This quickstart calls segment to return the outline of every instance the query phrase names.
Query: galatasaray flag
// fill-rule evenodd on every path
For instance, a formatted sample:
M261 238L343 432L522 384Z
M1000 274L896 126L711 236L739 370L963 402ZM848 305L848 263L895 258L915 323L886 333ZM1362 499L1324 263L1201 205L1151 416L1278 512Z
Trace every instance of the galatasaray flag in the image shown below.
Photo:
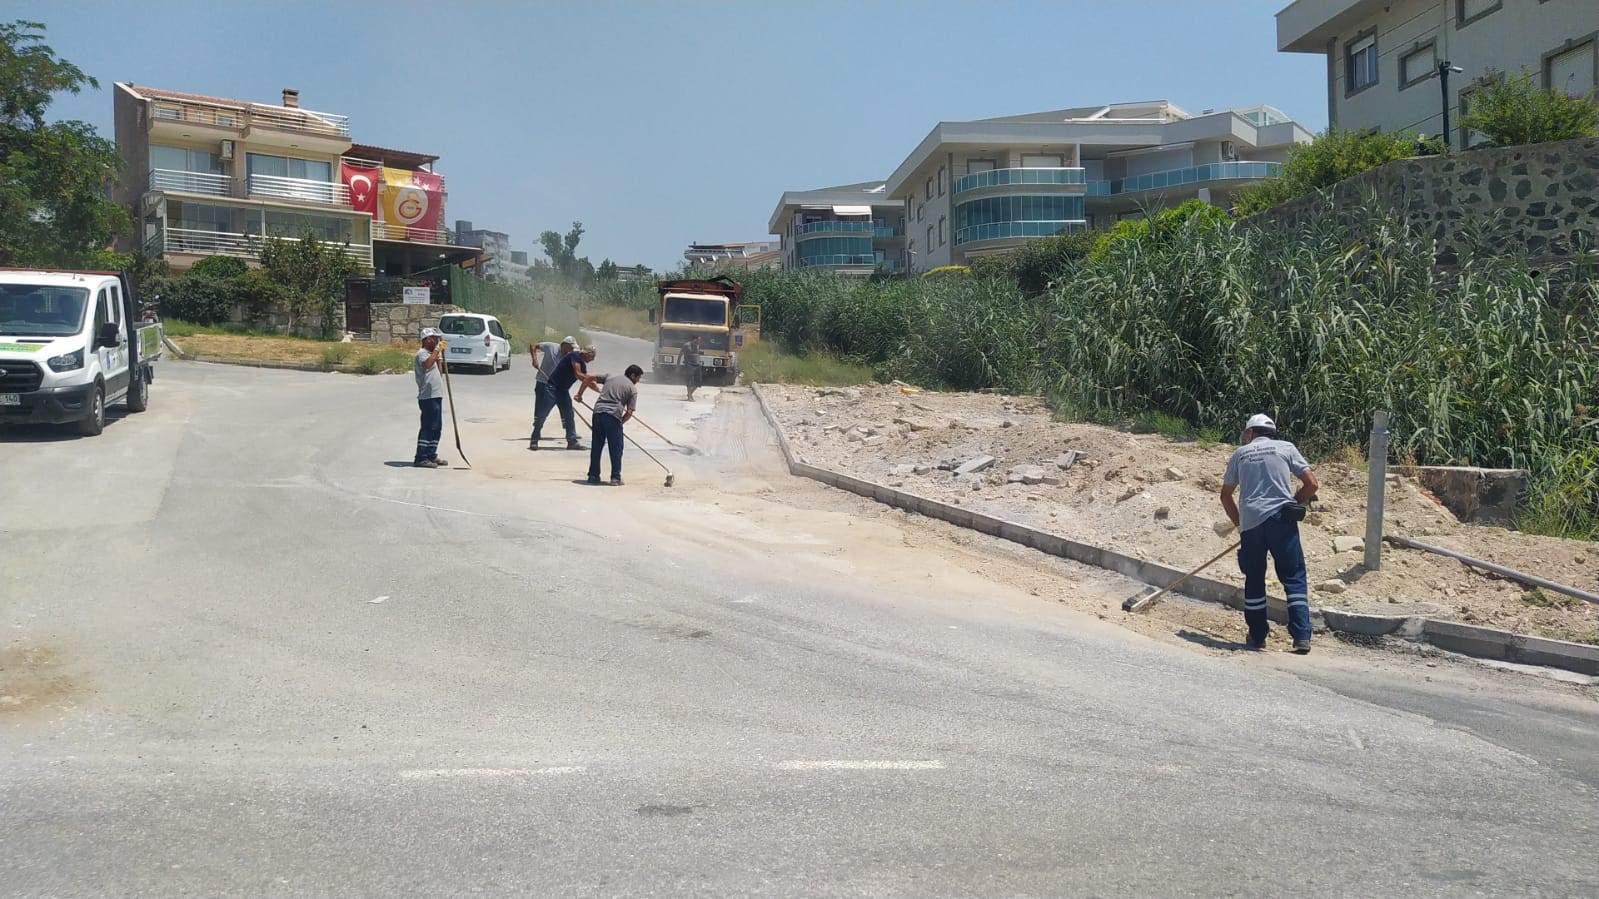
M353 210L376 216L378 208L378 169L374 167L359 167L346 162L340 162L340 177L342 182L349 190L349 201Z
M442 177L433 173L384 167L381 201L382 207L382 219L385 223L404 227L408 233L430 234L440 227L444 199Z

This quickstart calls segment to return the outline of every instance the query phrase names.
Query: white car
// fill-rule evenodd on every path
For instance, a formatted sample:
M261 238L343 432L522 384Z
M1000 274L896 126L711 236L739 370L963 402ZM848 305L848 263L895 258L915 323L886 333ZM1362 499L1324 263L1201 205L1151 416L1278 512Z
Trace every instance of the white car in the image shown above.
M446 359L450 366L469 365L485 367L490 374L510 368L512 356L509 336L495 316L473 313L449 313L440 318L438 327L448 348Z

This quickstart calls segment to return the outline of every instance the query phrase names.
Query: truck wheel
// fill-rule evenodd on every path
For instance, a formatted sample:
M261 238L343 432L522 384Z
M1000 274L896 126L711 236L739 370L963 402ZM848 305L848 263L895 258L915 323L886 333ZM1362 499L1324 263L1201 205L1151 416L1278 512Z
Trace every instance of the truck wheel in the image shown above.
M99 436L103 431L105 420L105 404L104 397L105 393L103 384L97 384L92 395L91 408L89 414L78 422L79 432L86 436Z
M149 378L147 372L136 372L133 385L128 394L127 405L130 412L137 413L147 411L149 396Z

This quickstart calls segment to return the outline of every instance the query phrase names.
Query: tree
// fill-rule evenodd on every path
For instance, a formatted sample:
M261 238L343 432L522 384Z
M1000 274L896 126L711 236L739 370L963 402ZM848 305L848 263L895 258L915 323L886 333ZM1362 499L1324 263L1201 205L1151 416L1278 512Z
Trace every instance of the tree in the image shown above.
M1395 160L1421 155L1431 155L1441 151L1441 145L1409 132L1373 132L1329 129L1307 144L1293 146L1280 175L1239 191L1234 198L1235 210L1241 215L1251 215L1292 199L1324 189L1360 173Z
M596 278L601 281L613 281L617 279L618 275L618 266L608 258L605 258L596 271Z
M343 295L345 278L356 273L355 263L344 251L344 247L324 242L308 231L299 241L269 236L264 240L260 255L263 270L281 289L281 296L274 298L288 315L290 332L297 331L308 320L317 320L323 335L334 330L337 305Z
M581 222L574 221L571 228L564 236L552 230L543 231L540 236L540 243L552 267L560 274L570 279L575 275L578 261L575 252L584 230Z
M1599 106L1595 102L1596 93L1591 91L1584 97L1572 96L1557 88L1541 89L1536 85L1534 74L1524 68L1520 76L1494 79L1471 94L1470 111L1461 121L1465 129L1485 135L1489 143L1496 146L1511 146L1599 136Z
M99 136L89 124L76 121L46 123L43 117L54 93L79 93L85 87L98 88L98 83L43 43L44 24L18 21L0 24L0 265L83 267L106 260L109 242L128 227L128 215L106 196L122 164L114 143Z

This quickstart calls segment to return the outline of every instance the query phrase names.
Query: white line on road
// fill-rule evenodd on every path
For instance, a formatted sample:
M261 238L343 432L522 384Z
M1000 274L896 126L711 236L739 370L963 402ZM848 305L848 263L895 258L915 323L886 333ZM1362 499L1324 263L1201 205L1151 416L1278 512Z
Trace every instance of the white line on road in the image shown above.
M389 599L391 597L388 595L382 595L366 602L373 603L381 603Z
M811 761L788 761L776 763L775 767L780 770L802 771L817 770L939 770L945 767L943 762L938 760L813 760Z
M412 779L437 778L482 778L536 776L581 773L586 769L581 766L557 766L541 768L469 768L447 769L418 769L404 770L400 772L401 778Z

